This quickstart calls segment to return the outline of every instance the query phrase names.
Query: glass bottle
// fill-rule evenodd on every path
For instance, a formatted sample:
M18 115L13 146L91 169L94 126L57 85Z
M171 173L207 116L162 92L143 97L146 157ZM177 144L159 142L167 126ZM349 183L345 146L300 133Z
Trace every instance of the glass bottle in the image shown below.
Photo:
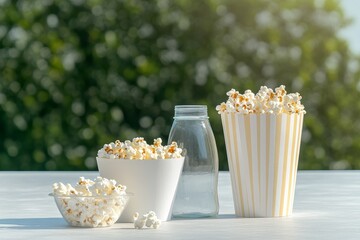
M172 212L174 218L195 218L216 216L219 210L218 195L218 156L216 144L213 132L208 119L207 106L201 105L180 105L175 107L175 112L174 121L169 136L168 142L176 141L183 150L185 155L185 160L182 174L180 178Z

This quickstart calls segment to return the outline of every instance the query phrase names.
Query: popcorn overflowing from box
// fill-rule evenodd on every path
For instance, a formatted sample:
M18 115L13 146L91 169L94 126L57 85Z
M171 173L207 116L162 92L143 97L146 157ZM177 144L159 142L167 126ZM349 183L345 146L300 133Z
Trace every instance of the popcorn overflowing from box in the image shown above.
M260 114L267 113L271 114L290 113L306 113L304 107L301 103L302 98L299 93L293 93L287 94L284 84L274 90L265 86L261 87L257 94L255 94L250 90L246 90L243 95L234 89L231 89L228 93L227 91L228 100L215 107L219 114L226 112L231 113L252 114L250 113Z

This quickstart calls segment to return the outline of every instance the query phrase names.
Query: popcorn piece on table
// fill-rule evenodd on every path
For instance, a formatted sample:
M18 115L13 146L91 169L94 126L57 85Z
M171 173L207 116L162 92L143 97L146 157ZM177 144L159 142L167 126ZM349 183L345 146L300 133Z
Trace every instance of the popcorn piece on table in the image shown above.
M134 139L131 141L127 140L123 142L117 140L113 143L105 144L98 152L98 157L112 159L136 159L141 160L160 159L181 158L182 149L178 147L177 143L173 142L169 145L163 146L161 138L154 139L153 145L148 145L144 138L139 137Z
M136 212L133 217L134 219L134 225L135 229L141 229L145 226L147 218L147 216L145 215L140 216L138 212Z
M134 228L137 229L141 229L145 227L157 229L159 228L161 224L161 220L158 219L155 213L156 212L150 211L146 214L140 215L138 214L140 213L136 212L133 217L134 219Z
M234 89L231 89L228 93L227 91L228 100L215 107L219 114L226 112L227 113L236 113L249 114L253 113L257 114L261 114L265 113L272 114L289 113L287 114L296 113L306 113L304 107L301 103L301 97L299 93L293 93L287 94L284 84L273 90L265 86L262 86L259 91L255 94L250 91L252 90L246 90L243 95Z

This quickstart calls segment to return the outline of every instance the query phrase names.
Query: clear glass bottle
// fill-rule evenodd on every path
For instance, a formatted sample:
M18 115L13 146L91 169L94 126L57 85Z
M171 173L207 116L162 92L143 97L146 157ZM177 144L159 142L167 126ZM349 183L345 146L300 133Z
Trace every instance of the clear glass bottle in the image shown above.
M207 106L201 105L180 105L175 107L175 112L174 121L169 136L168 142L176 141L180 147L184 149L185 160L182 174L180 178L172 213L174 218L189 218L212 217L217 215L219 210L218 195L218 156L216 144L212 129L208 119Z

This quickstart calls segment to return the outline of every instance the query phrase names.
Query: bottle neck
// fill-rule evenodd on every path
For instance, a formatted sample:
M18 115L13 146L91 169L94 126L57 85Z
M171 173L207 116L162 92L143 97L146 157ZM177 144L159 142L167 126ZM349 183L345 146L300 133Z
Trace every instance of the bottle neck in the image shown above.
M174 119L179 120L201 120L208 119L207 108L207 106L205 105L179 105L175 106L175 114Z

